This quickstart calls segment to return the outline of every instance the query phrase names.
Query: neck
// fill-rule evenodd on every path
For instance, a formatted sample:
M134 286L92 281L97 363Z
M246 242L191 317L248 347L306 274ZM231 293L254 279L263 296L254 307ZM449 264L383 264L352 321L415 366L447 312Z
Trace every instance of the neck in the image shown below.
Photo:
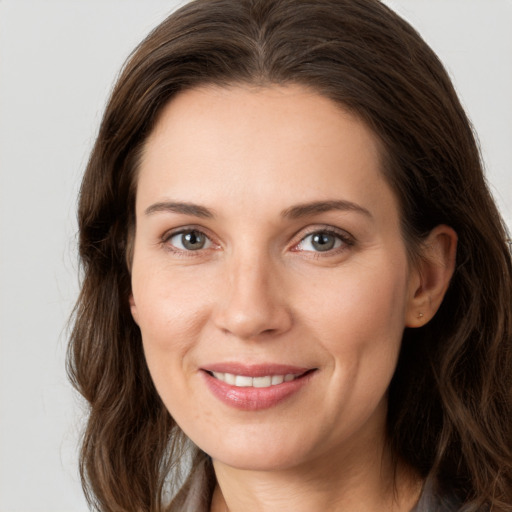
M281 512L310 512L318 510L372 512L378 511L401 512L409 512L418 499L421 489L421 481L417 474L402 463L394 464L389 449L385 448L368 455L364 460L359 456L355 458L355 462L339 453L331 453L319 460L308 462L308 466L276 471L260 471L235 469L214 460L214 466L218 484L214 493L211 512L267 512L279 510Z

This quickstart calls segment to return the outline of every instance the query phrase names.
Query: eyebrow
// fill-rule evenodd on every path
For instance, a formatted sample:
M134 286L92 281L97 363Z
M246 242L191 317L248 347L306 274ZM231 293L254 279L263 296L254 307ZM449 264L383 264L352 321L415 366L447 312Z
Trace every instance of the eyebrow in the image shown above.
M353 202L342 200L330 200L326 201L318 201L300 204L286 209L280 214L286 218L296 219L336 210L341 211L353 211L364 215L372 219L373 217L369 210Z
M354 211L362 214L372 219L372 214L365 208L353 202L342 200L329 200L327 201L317 201L296 205L286 209L281 212L281 216L285 218L297 219L335 210L340 211ZM145 215L150 215L160 212L167 212L194 216L201 218L215 218L213 211L203 206L192 203L184 202L165 201L156 203L148 207L145 211Z
M156 203L148 207L145 211L145 215L151 215L160 212L166 212L189 215L202 218L213 218L214 216L213 212L207 208L193 203L166 201Z

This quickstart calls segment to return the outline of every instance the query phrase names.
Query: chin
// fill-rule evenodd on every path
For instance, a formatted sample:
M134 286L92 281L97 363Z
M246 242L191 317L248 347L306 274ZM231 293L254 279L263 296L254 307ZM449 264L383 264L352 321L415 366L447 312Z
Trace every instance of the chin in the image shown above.
M217 445L209 452L205 450L212 458L216 462L235 468L242 470L253 471L279 471L288 470L299 466L304 463L312 457L312 450L306 449L306 444L300 440L293 442L288 438L284 443L282 439L268 440L263 440L259 439L242 443L230 444L231 446Z
M285 454L262 453L262 448L254 450L254 453L239 453L219 454L219 457L212 456L213 461L239 470L265 472L282 471L291 469L300 465L300 458L296 457L290 457Z

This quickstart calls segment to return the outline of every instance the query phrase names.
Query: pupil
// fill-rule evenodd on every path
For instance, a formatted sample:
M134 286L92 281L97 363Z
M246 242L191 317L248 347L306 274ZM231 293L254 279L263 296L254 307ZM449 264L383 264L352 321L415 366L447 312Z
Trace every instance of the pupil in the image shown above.
M335 240L333 236L325 233L318 233L313 236L312 244L317 250L321 251L325 251L329 250L333 248L335 243Z
M195 250L200 249L205 245L205 240L203 235L196 231L192 231L183 235L182 242L184 247L188 249Z

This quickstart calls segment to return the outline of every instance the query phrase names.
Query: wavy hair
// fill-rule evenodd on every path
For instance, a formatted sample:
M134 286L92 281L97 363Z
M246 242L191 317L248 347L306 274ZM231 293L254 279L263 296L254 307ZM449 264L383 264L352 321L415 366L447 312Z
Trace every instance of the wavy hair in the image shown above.
M149 34L128 59L111 94L80 189L78 214L82 285L74 313L67 367L73 384L88 402L89 416L83 439L80 464L83 485L90 505L101 511L167 511L165 492L166 477L183 485L176 473L186 447L185 437L158 397L145 362L140 333L130 314L130 244L133 237L137 167L144 144L164 106L180 91L207 84L303 85L345 107L366 123L382 143L383 172L399 200L404 238L411 257L419 257L422 239L438 224L448 224L458 233L457 263L451 285L437 315L425 327L405 330L398 366L389 390L388 436L395 455L417 469L421 475L454 488L464 502L463 511L490 509L497 512L512 511L512 265L506 230L487 187L473 130L442 64L416 31L378 0L194 0L175 12ZM215 478L210 470L206 492L210 492Z

